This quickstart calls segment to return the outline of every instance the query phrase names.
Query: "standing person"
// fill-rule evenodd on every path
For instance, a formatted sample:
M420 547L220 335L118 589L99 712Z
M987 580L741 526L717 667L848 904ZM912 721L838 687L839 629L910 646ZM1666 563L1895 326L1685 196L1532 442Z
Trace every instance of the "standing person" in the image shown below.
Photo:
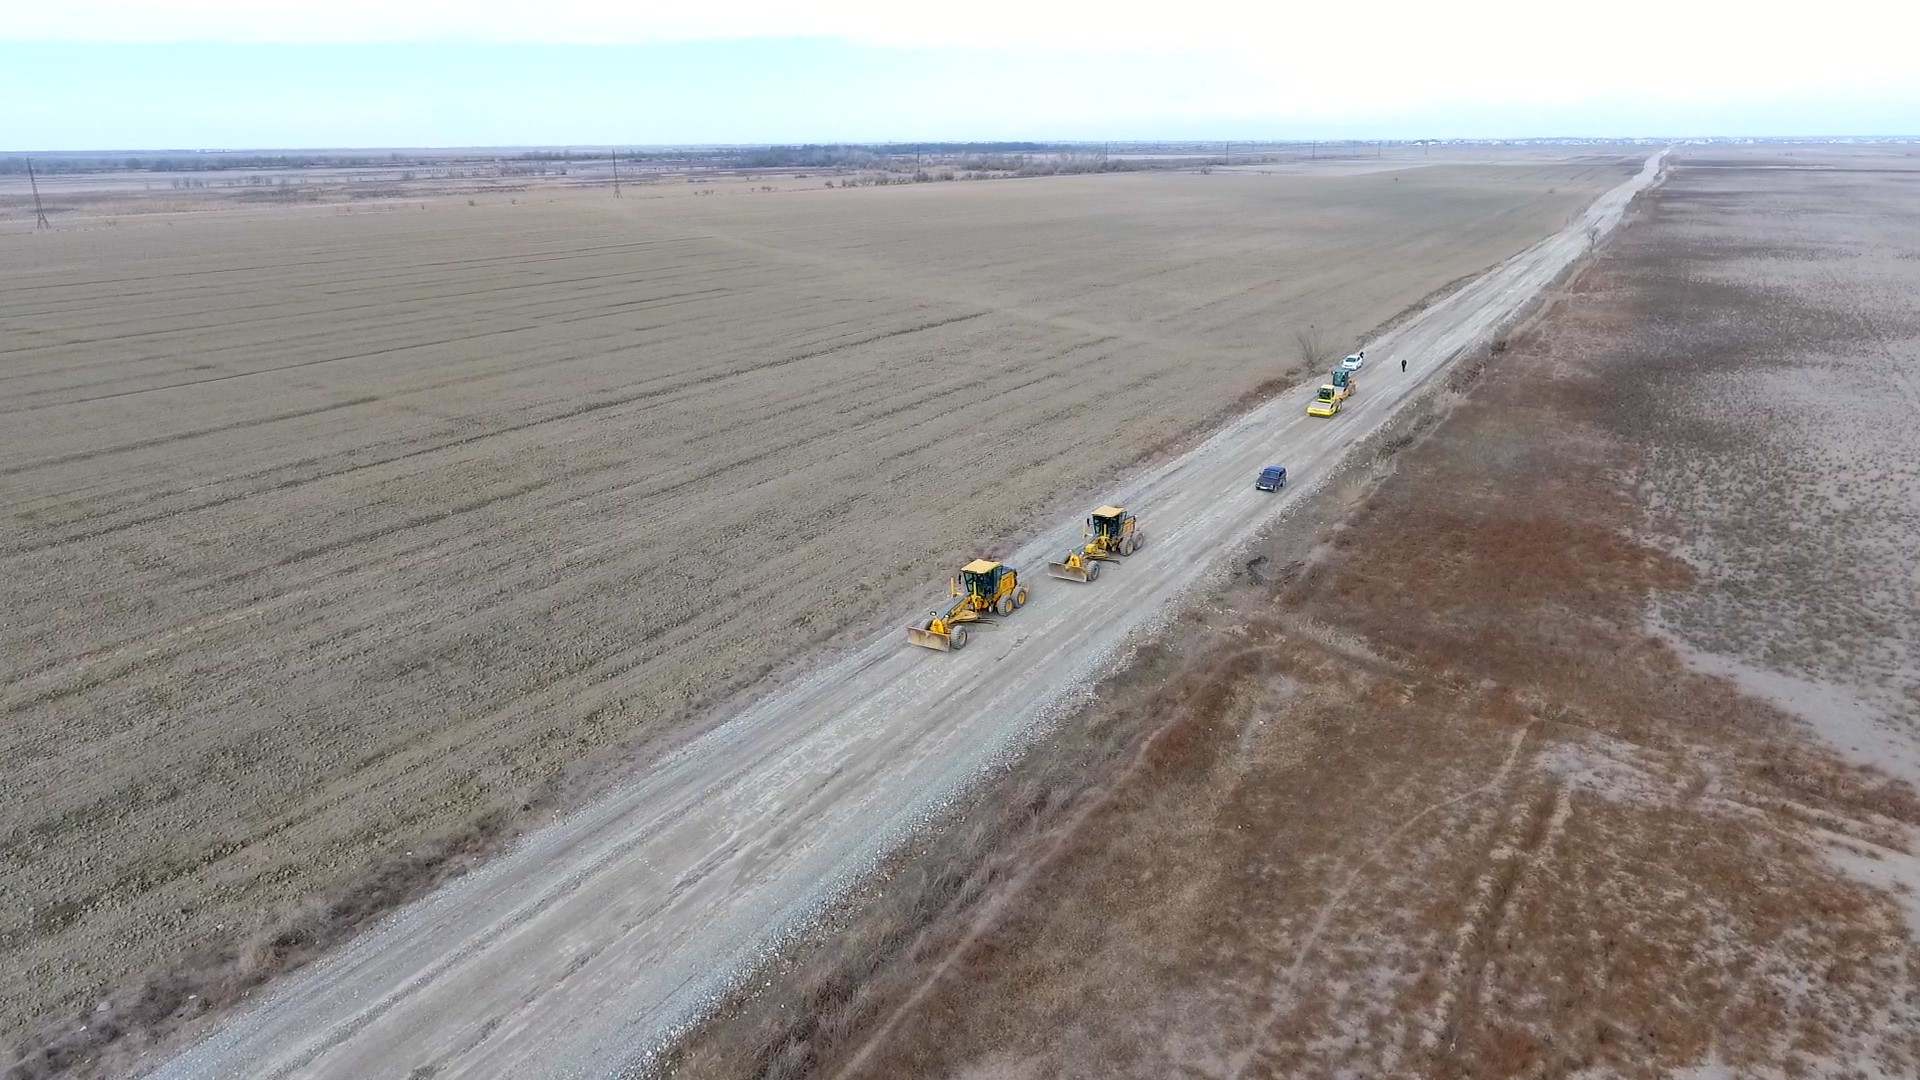
M1400 362L1401 371L1405 373L1407 369L1407 360L1403 357Z

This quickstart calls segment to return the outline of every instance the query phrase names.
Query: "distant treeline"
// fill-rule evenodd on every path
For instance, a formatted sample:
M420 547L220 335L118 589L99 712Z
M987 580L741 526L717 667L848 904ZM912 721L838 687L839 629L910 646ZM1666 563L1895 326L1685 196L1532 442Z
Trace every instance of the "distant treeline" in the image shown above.
M197 173L241 170L288 171L308 169L491 166L518 173L530 164L609 163L612 157L640 164L735 169L916 172L923 169L944 168L966 172L1026 175L1164 168L1166 163L1111 158L1101 144L995 141L987 142L842 143L738 147L527 150L495 153L467 151L395 151L382 154L322 151L278 153L219 152L77 153L0 153L0 175L24 175L30 158L36 171L45 175L134 171ZM1227 144L1164 144L1112 143L1113 153L1178 152L1205 154L1226 149Z
M910 163L854 171L840 180L838 186L850 187L962 180L975 180L1101 173L1186 169L1198 167L1202 172L1225 162L1220 158L1159 161L1109 158L1102 156L1064 156L986 155L978 157L962 157L949 164L918 168ZM825 183L829 188L837 185L830 178Z
M990 155L1029 155L1067 152L1063 145L1026 142L955 143L948 142L892 144L812 144L716 151L708 156L717 163L724 162L746 168L793 168L866 167L904 157L932 156L942 158L960 158Z
M339 154L321 152L269 154L225 153L67 154L0 154L0 174L25 174L30 156L35 170L47 175L128 171L185 172L327 168L364 168L401 165L446 165L487 162L547 162L606 161L610 150L539 150L494 154L429 153ZM746 168L789 167L867 167L905 156L927 155L954 156L1053 154L1068 151L1066 145L1028 142L931 142L895 144L815 144L758 148L636 149L619 151L620 160L697 162L704 164Z
M592 152L534 152L495 155L423 154L390 153L382 155L313 153L309 154L155 154L118 156L66 154L0 154L0 174L25 175L29 158L35 171L42 175L137 171L168 172L214 172L234 170L285 170L319 168L363 168L403 166L426 166L441 167L508 162L566 162L596 157Z
M397 163L408 159L398 155L387 157L307 155L270 155L187 154L183 155L138 155L118 157L67 155L31 155L34 171L43 174L63 174L123 171L194 172L242 169L286 169L328 167L362 167ZM27 170L28 155L0 155L0 174L24 174Z

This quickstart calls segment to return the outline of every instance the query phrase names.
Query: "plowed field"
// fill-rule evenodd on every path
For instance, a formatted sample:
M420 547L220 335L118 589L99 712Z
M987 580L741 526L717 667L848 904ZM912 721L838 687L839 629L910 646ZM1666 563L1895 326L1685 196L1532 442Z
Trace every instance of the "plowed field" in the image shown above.
M82 1002L131 973L244 935L270 911L362 870L371 856L468 824L596 754L640 761L691 728L704 705L840 634L919 611L919 591L967 556L1000 547L1280 378L1298 374L1439 289L1519 251L1637 168L1632 164L1449 166L1348 177L1152 174L646 201L565 195L549 202L403 203L375 213L206 214L123 227L0 236L0 680L0 1032Z

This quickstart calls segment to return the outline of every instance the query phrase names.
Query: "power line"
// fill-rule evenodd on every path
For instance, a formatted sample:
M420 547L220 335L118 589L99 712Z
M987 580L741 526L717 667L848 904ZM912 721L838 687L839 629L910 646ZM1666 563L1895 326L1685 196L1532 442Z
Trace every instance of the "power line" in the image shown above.
M51 230L50 222L44 212L37 186L37 179L30 158L26 159L36 211L36 230L43 229Z

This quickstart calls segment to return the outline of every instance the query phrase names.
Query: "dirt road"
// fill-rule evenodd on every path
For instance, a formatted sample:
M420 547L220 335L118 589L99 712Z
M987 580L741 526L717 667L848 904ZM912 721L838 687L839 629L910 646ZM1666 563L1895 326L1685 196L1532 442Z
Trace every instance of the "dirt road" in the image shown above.
M1193 451L1112 491L1111 498L1139 511L1152 540L1144 553L1086 586L1044 579L1042 563L1077 537L1077 519L1021 549L1009 560L1033 578L1033 603L1009 622L977 635L965 652L939 655L909 648L897 629L766 700L665 760L644 781L536 835L491 865L400 914L350 947L289 981L268 1001L154 1075L172 1080L272 1077L593 1077L633 1070L765 949L862 872L950 795L1032 734L1125 651L1128 642L1234 547L1295 500L1463 350L1483 339L1587 248L1589 226L1612 227L1629 198L1657 177L1659 157L1571 224L1389 333L1371 347L1360 395L1332 422L1304 416L1304 390L1255 411ZM1252 475L1269 462L1288 464L1297 486L1277 497L1253 491Z

